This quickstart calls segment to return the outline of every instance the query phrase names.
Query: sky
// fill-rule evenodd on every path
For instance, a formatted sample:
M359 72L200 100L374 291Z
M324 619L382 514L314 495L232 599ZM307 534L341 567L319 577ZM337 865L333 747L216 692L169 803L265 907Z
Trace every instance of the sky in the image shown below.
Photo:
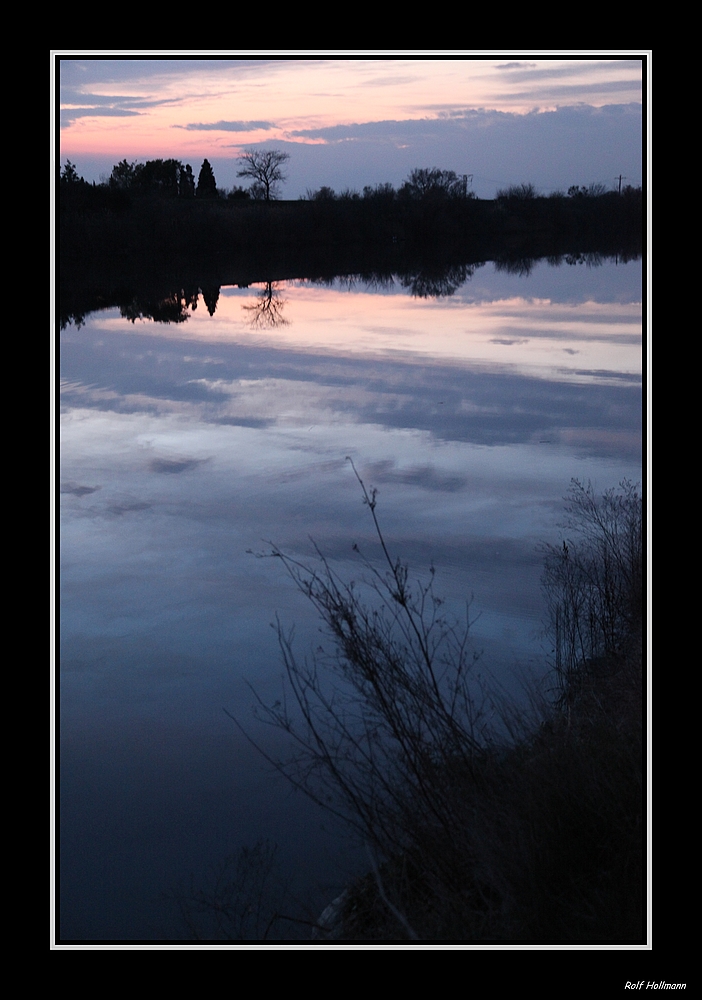
M282 197L295 199L325 184L338 191L389 182L398 187L413 168L434 166L469 175L476 195L489 198L508 184L533 183L541 194L591 182L613 187L621 174L630 185L643 184L645 123L643 66L648 54L643 50L631 53L589 52L535 54L519 52L343 53L320 59L314 53L240 54L243 58L157 53L110 53L52 52L60 127L57 147L62 165L69 158L87 181L106 180L116 162L173 157L191 164L196 176L205 157L211 162L219 188L249 183L237 177L238 158L245 149L275 148L290 154Z

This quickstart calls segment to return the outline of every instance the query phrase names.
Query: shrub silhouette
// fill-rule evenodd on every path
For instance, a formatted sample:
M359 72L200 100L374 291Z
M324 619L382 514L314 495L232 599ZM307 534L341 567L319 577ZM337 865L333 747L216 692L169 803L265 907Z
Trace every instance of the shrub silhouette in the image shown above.
M454 171L435 168L415 168L400 189L400 195L411 199L474 198L474 193L467 190L468 175L458 176Z
M547 632L553 643L554 664L562 697L570 697L585 672L613 668L621 657L626 656L634 636L641 634L643 591L643 519L642 498L635 485L626 480L600 497L596 496L591 484L573 480L566 499L568 537L558 546L546 545L543 585L547 600Z
M258 698L258 717L291 736L295 750L285 760L268 759L311 798L345 820L367 845L371 871L344 894L339 935L343 940L566 941L639 941L643 939L643 826L640 615L638 611L641 533L635 530L638 493L630 483L598 500L589 486L574 485L568 500L571 532L581 531L580 561L585 568L599 561L597 580L611 580L611 566L620 566L621 587L612 591L611 615L600 615L600 593L584 590L595 602L586 621L601 624L603 637L596 649L603 660L594 672L591 656L566 671L557 666L558 695L555 702L532 688L529 705L513 706L482 688L472 669L476 659L468 647L470 621L452 622L435 593L433 569L427 582L412 583L406 564L391 556L377 520L377 491L367 488L354 468L380 544L384 571L363 559L367 583L343 582L320 552L318 566L308 566L273 548L269 555L280 559L293 580L319 612L332 648L320 648L313 662L300 662L293 651L292 634L277 626L287 679L286 696L271 707ZM553 605L571 601L570 579L552 571L558 548L546 549L546 583Z
M537 196L536 188L530 183L524 183L519 185L512 185L505 189L497 190L496 197L497 201L518 202L533 201Z

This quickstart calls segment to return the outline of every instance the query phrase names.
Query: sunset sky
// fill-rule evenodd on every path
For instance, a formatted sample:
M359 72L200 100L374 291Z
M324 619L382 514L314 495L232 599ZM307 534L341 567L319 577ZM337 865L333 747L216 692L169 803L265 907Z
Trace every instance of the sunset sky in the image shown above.
M390 181L397 187L413 168L435 166L473 175L473 188L480 197L490 197L505 184L532 182L543 194L575 184L602 183L611 188L620 173L628 184L642 184L644 119L642 115L643 52L553 55L442 52L421 56L376 52L315 58L315 54L261 56L246 51L241 58L191 56L172 58L166 53L54 53L60 102L60 159L75 162L79 173L91 182L107 178L117 161L174 157L190 164L197 175L204 157L211 161L219 187L237 185L237 157L245 147L277 148L291 154L282 197L295 198L326 183L337 191Z

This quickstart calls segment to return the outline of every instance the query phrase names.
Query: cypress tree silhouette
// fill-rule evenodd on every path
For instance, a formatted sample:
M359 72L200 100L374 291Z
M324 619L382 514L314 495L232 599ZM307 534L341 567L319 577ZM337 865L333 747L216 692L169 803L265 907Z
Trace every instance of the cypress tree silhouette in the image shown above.
M179 175L179 193L181 197L191 198L195 196L195 181L190 163L181 168Z
M216 182L212 168L206 158L203 163L199 174L196 195L199 198L217 198Z

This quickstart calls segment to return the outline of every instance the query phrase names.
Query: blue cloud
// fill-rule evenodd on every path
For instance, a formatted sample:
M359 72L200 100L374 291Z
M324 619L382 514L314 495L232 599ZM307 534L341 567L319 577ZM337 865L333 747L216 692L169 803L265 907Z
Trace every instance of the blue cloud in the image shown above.
M260 130L269 130L275 127L272 123L264 121L219 121L214 123L190 123L186 125L175 125L174 128L179 128L189 130L212 131L223 131L242 132Z

